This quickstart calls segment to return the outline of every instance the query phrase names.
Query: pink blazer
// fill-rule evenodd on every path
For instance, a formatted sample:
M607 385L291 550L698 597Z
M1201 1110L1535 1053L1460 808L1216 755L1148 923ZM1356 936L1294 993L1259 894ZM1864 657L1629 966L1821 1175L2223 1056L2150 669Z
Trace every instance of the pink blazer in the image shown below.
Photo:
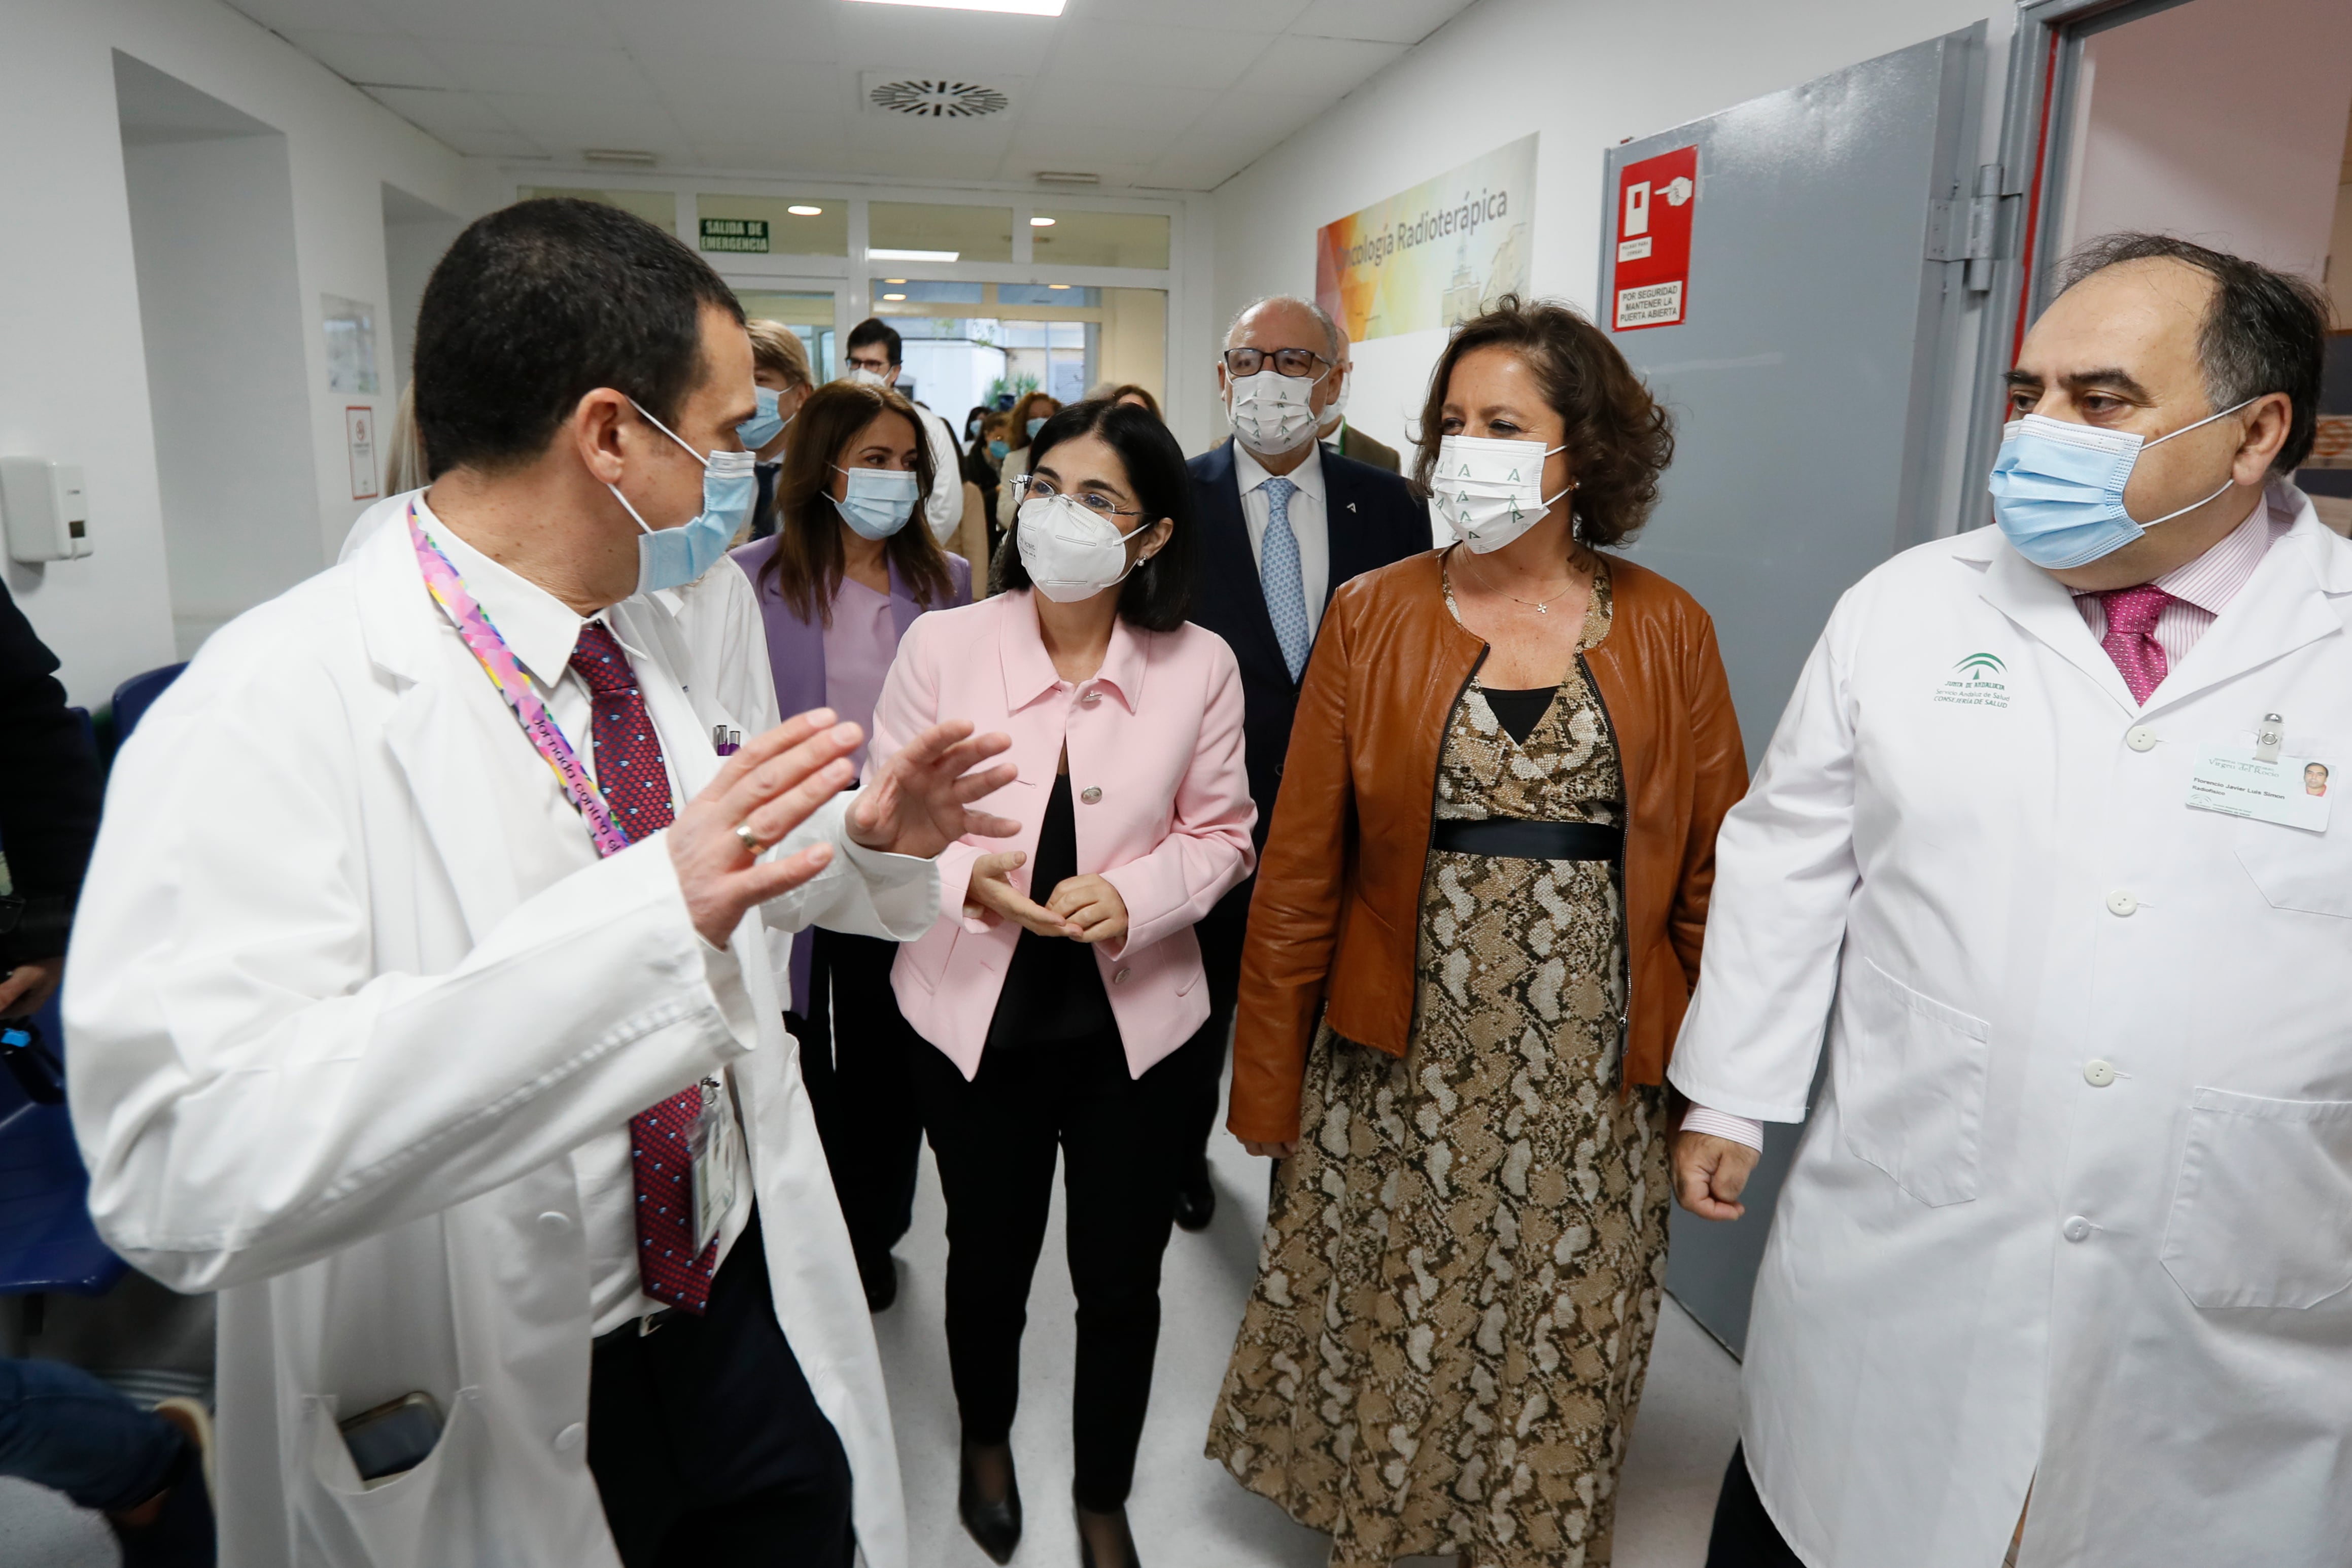
M943 918L927 936L902 947L893 968L893 986L908 1022L973 1078L1021 927L994 915L968 920L961 912L972 865L981 854L1019 849L1030 858L1012 880L1024 890L1064 744L1069 754L1079 873L1101 874L1117 888L1129 913L1128 936L1094 951L1135 1077L1171 1052L1208 1018L1209 1007L1194 924L1252 871L1254 809L1244 765L1243 696L1236 661L1222 638L1192 623L1168 633L1140 632L1119 622L1098 674L1075 687L1060 679L1041 640L1030 591L1017 591L917 618L903 639L877 706L870 758L887 758L928 726L951 716L1010 735L1018 779L979 802L981 809L1020 821L1024 831L1009 841L962 840L939 856Z

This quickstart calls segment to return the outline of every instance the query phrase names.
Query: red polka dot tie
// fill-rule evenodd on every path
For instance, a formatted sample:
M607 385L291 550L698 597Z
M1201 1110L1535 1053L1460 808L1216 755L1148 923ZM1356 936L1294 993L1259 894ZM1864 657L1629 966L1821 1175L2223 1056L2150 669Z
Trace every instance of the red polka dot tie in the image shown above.
M2154 629L2164 608L2173 601L2173 596L2149 583L2098 594L2107 622L2102 644L2125 679L2136 701L2144 706L2150 694L2161 684L2168 672L2168 656L2154 636Z
M716 1239L697 1257L693 1246L690 1133L699 1114L702 1092L697 1084L632 1117L630 1126L641 1284L646 1295L699 1316L707 1307L717 1260ZM610 630L598 622L583 625L570 662L592 692L593 755L597 785L614 812L616 824L633 842L672 824L674 813L666 761L627 656Z

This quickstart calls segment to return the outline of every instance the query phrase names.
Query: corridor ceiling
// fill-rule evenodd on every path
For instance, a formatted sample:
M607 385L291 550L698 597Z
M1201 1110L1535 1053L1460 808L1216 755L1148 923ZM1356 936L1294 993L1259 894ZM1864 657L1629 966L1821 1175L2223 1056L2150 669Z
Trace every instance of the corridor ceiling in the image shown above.
M849 0L228 0L241 12L463 154L575 165L590 149L652 152L667 169L1026 183L1045 171L1096 174L1103 186L1211 190L1328 109L1470 5L1471 0L1070 0L1063 17L1045 18ZM876 105L876 96L905 105L938 87L982 113L918 116Z

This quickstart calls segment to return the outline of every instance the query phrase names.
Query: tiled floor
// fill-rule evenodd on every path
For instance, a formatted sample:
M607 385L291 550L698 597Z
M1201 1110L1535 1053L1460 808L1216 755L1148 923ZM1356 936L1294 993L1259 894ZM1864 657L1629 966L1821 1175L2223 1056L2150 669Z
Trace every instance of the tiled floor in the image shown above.
M1255 1266L1255 1239L1264 1216L1266 1167L1221 1134L1212 1147L1221 1204L1210 1231L1171 1239L1163 1284L1164 1324L1131 1519L1150 1568L1323 1568L1325 1540L1239 1488L1201 1453L1208 1418ZM1671 1301L1666 1308L1622 1490L1616 1568L1700 1568L1717 1485L1735 1440L1737 1364ZM985 1568L987 1562L954 1518L957 1427L941 1324L944 1249L941 1198L927 1156L914 1232L901 1247L901 1299L877 1321L889 1381L910 1518L911 1568ZM1071 1468L1068 1420L1072 1297L1059 1245L1048 1245L1033 1293L1024 1368L1024 1404L1013 1436L1030 1523L1018 1568L1076 1568L1076 1546L1065 1505ZM111 1568L115 1552L100 1521L16 1482L0 1480L0 1563L14 1568ZM1052 1236L1061 1235L1058 1201Z

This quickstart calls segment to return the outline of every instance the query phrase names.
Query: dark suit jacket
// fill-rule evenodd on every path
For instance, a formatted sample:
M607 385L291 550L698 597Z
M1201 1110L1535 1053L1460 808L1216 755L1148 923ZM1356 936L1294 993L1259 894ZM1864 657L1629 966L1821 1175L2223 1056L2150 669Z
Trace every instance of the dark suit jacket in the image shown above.
M1242 507L1231 440L1190 461L1199 538L1190 619L1223 637L1236 656L1244 686L1245 758L1251 791L1259 810L1255 839L1262 849L1272 814L1297 699L1298 685L1290 676L1271 622ZM1431 549L1432 536L1427 513L1397 476L1340 455L1326 447L1320 456L1327 489L1330 566L1324 601L1352 577Z
M4 585L0 585L0 852L5 852L16 895L26 900L12 936L0 936L0 974L17 962L56 956L65 952L68 924L89 858L99 821L101 787L100 768L87 724L68 707L66 692L53 676L59 662L40 641Z
M1327 453L1336 448L1340 455L1394 474L1401 474L1401 455L1397 450L1371 438L1351 424L1343 421L1337 440L1324 443Z

